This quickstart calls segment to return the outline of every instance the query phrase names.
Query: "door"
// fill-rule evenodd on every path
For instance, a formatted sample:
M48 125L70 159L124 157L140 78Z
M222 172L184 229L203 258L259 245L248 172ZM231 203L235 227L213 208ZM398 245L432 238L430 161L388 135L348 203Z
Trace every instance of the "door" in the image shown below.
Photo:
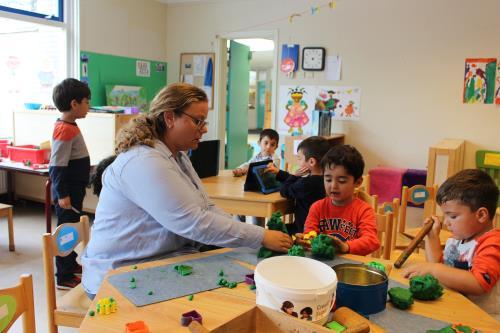
M247 155L248 149L247 141L248 139L248 116L250 59L251 55L249 46L237 43L231 40L230 42L229 57L228 86L227 102L226 125L226 133L227 143L226 152L228 168L233 169L249 159Z

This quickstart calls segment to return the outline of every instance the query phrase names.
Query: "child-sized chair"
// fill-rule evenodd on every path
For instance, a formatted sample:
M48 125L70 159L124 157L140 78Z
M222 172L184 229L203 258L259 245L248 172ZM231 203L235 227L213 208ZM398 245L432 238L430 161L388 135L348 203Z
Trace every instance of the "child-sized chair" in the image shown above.
M13 222L13 217L12 206L10 205L0 203L0 218L5 217L7 218L8 227L9 247L9 251L15 251L14 237Z
M410 241L408 237L398 233L398 227L400 207L400 198L395 198L390 202L385 202L380 205L377 212L381 214L393 213L393 224L391 242L391 251L400 246L400 248L404 248L408 245Z
M90 305L90 300L80 284L56 300L54 269L54 256L66 256L70 254L77 245L82 241L84 249L89 241L89 221L88 216L81 216L79 223L68 223L62 224L51 234L47 233L43 235L43 259L47 297L48 323L50 333L58 333L58 326L65 326L78 328L83 320Z
M375 214L376 218L377 232L379 240L381 244L380 248L372 254L373 257L378 258L382 257L383 259L390 260L391 252L393 248L392 247L393 228L395 227L393 223L393 212L388 212L383 214L377 213Z
M476 153L476 164L477 168L489 174L495 182L500 191L500 151L494 151L478 150ZM496 206L500 206L500 198L499 198Z
M0 290L0 332L8 332L9 328L13 325L17 318L23 314L23 333L36 333L35 322L33 286L32 275L24 274L20 276L20 282L18 286Z
M376 212L377 211L378 203L378 196L376 195L371 195L367 192L359 188L357 188L354 193L354 197L356 197L369 204L375 211Z
M415 205L420 206L428 201L430 205L430 214L435 216L436 212L436 202L437 184L431 187L422 185L416 185L409 188L407 186L403 186L402 191L399 223L398 228L398 232L406 235L412 238L417 234L420 229L421 228L417 228L406 230L406 225L407 207L409 202ZM428 217L429 216L424 216L424 219Z

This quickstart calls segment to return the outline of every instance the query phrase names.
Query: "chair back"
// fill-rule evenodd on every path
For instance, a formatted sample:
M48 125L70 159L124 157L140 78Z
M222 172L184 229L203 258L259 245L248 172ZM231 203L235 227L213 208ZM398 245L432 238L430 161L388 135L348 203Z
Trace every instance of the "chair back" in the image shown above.
M393 213L389 212L384 214L376 213L375 216L376 217L377 233L381 246L378 250L373 253L372 252L372 256L378 258L382 257L383 259L390 260L390 257L392 249L393 225Z
M500 191L500 151L496 151L478 150L476 153L476 167L481 170L489 174L490 176L495 182ZM496 205L500 207L500 196Z
M376 195L371 195L369 194L365 191L359 188L355 190L354 195L354 196L367 203L375 210L375 213L377 211L378 201L378 196Z
M34 303L33 288L32 275L24 274L20 278L20 282L17 286L0 290L0 332L8 332L9 328L13 325L17 318L23 314L23 333L36 333L35 322Z
M430 215L436 215L436 203L437 185L431 186L419 185L415 185L409 188L407 186L403 186L402 191L400 211L398 230L399 233L403 233L406 228L406 218L408 202L418 206L422 205L427 202L429 202L430 208ZM424 216L425 218L429 216Z
M47 304L49 328L53 329L55 326L54 312L57 308L55 287L54 268L54 257L59 256L64 257L70 254L78 244L82 243L85 248L89 240L89 220L88 216L81 216L79 222L73 223L65 223L58 226L52 234L46 233L42 236L43 244L43 261L45 277L45 283L47 295Z
M396 248L397 235L399 222L400 203L400 199L398 198L394 198L392 202L385 202L378 207L378 213L381 214L392 213L393 215L393 223L391 243L391 251Z

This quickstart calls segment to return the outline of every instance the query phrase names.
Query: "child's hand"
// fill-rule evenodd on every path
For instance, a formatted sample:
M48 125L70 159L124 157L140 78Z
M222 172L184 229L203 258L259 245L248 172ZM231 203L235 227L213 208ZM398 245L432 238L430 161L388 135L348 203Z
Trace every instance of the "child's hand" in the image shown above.
M280 231L265 229L264 236L262 243L263 246L271 250L281 252L286 252L293 244L291 237L287 234Z
M432 221L434 222L431 230L428 234L427 237L430 239L439 239L439 236L441 228L441 223L438 218L439 217L432 215L434 216L429 217L424 220L424 225L431 222Z
M311 247L310 243L305 240L304 239L304 234L302 233L297 233L293 236L295 236L295 244L300 245L307 249L308 249Z
M267 169L266 167L265 172L268 172L273 174L277 174L279 172L279 168L274 165L275 164L271 162L267 165Z
M435 268L439 265L443 265L439 263L420 263L418 264L414 264L404 269L401 273L402 276L406 278L411 278L415 276L419 276L427 274L431 274L434 275Z
M310 173L310 171L307 167L303 167L296 170L295 175L295 176L300 177L304 176Z
M343 241L336 237L335 236L327 235L329 237L333 240L335 246L341 254L342 253L349 253L350 248L349 247L348 243Z
M233 172L233 176L235 177L239 177L245 175L246 172L241 168L237 168L232 171Z
M58 199L58 203L61 208L66 209L72 209L70 196L68 196L63 198Z

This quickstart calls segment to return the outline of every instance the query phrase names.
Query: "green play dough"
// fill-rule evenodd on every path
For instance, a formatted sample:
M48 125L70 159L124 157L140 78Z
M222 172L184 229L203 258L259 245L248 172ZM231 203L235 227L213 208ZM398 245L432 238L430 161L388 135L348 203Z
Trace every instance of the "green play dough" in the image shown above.
M320 258L330 259L334 259L335 255L335 251L334 244L332 239L326 235L321 234L311 240L311 249L313 256Z
M427 274L423 276L416 276L410 279L410 290L414 298L421 300L433 300L437 299L442 296L443 292L443 288L435 277L430 274Z
M16 300L11 296L9 295L0 295L0 332L3 332L4 330L9 324L14 316L15 312L16 312L17 304Z
M267 224L268 229L271 230L280 231L284 233L288 233L285 225L282 221L282 215L280 211L278 211L273 213L270 219ZM269 258L276 255L280 255L282 253L276 252L264 247L261 247L258 252L257 255L258 258Z
M393 305L397 308L402 309L407 309L413 304L413 300L412 293L407 289L399 287L395 287L390 289L389 289L388 293L391 301Z
M367 266L369 266L379 270L383 272L387 272L385 270L385 266L379 262L375 261L370 261L372 262L367 263Z
M299 256L303 257L305 256L305 252L304 248L300 245L293 245L288 251L288 255L291 256Z
M457 324L459 325L453 325L447 326L439 330L427 330L426 333L454 333L458 332L469 333L473 333L478 331L468 326Z

